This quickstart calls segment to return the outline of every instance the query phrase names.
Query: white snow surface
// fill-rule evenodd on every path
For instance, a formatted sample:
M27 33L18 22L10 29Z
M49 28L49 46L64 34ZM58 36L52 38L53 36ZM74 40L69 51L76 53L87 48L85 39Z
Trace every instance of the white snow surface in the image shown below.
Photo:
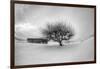
M15 40L15 65L28 65L33 64L31 65L36 64L44 64L57 63L72 62L88 61L93 61L94 59L94 39L92 38L90 39L89 39L83 42L73 43L75 44L71 43L71 45L69 42L69 44L65 42L63 42L64 47L63 45L62 47L58 45L60 44L59 43L51 41L47 44L43 44L29 43L25 41L21 41Z

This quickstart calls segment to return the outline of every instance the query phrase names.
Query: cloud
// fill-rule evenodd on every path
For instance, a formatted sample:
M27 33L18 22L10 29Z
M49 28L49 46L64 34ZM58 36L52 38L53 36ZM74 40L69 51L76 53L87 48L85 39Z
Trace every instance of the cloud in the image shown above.
M38 25L33 25L30 23L19 23L21 24L16 24L15 27L15 34L16 32L15 36L22 38L27 38L34 37L32 38L36 37L35 38L40 36L40 33Z

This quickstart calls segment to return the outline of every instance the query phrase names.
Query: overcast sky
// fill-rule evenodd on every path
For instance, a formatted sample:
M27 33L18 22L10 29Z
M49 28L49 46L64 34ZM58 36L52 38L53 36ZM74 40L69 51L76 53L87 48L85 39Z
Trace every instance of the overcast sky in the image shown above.
M78 38L82 37L84 38L86 36L93 34L94 30L93 31L94 27L94 9L92 8L84 8L68 7L52 6L36 5L20 4L16 4L15 7L15 28L16 36L21 38L25 38L34 37L32 38L36 37L34 38L38 37L42 37L41 30L41 29L45 28L45 26L49 21L49 23L53 23L57 21L60 22L58 21L62 21L66 22L66 26L67 24L71 24L75 30L76 32L76 36L74 37Z

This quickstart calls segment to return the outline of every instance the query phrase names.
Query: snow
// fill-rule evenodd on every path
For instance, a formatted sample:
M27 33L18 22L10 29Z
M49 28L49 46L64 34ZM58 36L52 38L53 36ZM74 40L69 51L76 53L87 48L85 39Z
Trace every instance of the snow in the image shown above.
M37 64L43 64L58 63L70 62L74 62L78 61L76 62L80 61L78 62L83 61L90 61L94 60L94 39L92 39L94 38L90 39L86 41L85 41L82 43L71 44L63 43L65 45L61 47L57 42L50 41L48 44L40 44L32 43L28 43L25 41L15 41L15 65L22 65Z

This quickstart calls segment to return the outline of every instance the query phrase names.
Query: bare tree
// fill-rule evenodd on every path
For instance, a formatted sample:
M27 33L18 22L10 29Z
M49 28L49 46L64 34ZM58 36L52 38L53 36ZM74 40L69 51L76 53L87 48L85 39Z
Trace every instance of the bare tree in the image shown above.
M73 28L70 26L65 26L67 25L61 22L57 22L54 24L47 24L46 29L43 29L42 32L45 37L49 40L53 40L59 43L60 46L63 46L62 41L64 40L68 40L72 38L72 35L73 37L75 33Z

